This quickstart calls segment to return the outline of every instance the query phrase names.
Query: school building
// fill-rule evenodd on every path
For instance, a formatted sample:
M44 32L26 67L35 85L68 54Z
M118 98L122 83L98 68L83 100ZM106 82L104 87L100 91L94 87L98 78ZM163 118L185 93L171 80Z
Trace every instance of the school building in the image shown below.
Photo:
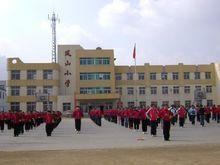
M150 65L148 62L143 65L133 66L115 66L114 50L110 49L103 49L99 47L92 50L85 49L78 45L58 45L58 63L23 63L21 59L17 58L8 58L8 64L7 69L8 73L7 88L8 95L7 99L9 110L17 110L30 111L34 110L41 111L50 109L62 111L66 111L72 109L75 105L79 105L83 108L84 112L88 112L91 107L98 107L102 109L109 108L114 108L118 106L128 107L129 106L145 106L153 104L160 106L164 104L188 105L195 104L195 91L202 91L205 95L202 100L202 104L207 105L220 104L220 63L216 63L197 65L185 65L182 63L175 65Z

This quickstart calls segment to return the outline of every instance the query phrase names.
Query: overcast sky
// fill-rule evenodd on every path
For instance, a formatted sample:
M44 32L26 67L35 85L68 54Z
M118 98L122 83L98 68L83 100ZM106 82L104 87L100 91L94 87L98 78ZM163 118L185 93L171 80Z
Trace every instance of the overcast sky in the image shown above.
M58 13L61 21L57 26L57 40L58 44L80 44L86 49L94 49L99 46L105 49L114 49L117 65L133 65L132 53L135 42L137 46L137 64L142 65L145 63L156 64L176 64L180 63L189 64L202 64L220 61L220 0L0 0L0 55L8 57L19 57L25 62L51 62L51 32L50 25L46 16L54 10Z

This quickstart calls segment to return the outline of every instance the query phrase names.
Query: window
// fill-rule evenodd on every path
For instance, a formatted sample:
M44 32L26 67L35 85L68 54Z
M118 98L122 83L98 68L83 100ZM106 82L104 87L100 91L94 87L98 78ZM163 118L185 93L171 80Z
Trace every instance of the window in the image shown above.
M53 102L49 101L50 102L43 102L43 111L53 110Z
M151 105L153 105L157 107L158 103L157 101L151 101Z
M27 70L27 78L28 80L32 80L36 79L36 70Z
M185 94L189 94L190 92L190 86L184 86L184 92Z
M19 96L20 94L20 86L11 86L11 96Z
M168 94L168 86L162 86L162 94Z
M213 100L207 100L207 106L213 106Z
M167 74L168 73L164 72L162 73L161 74L161 79L163 80L167 80Z
M194 75L194 79L200 79L200 72L195 72Z
M195 90L197 91L201 91L201 86L195 86Z
M67 102L69 103L63 103L63 112L70 110L71 110L71 103Z
M36 93L36 86L27 86L27 95L35 95Z
M132 87L127 87L127 94L129 95L133 95L134 93L134 88Z
M128 107L134 107L134 102L128 102Z
M144 80L145 76L145 74L143 73L138 73L138 79L140 80Z
M99 57L97 58L80 58L80 65L109 65L110 63L110 58L108 57Z
M179 79L179 75L178 72L173 72L172 75L173 80L178 80Z
M116 73L115 76L116 80L122 80L122 74L120 73Z
M190 107L191 105L191 100L185 100L185 107Z
M173 94L179 94L179 86L174 86L173 89Z
M11 80L20 80L20 70L12 70L11 73Z
M111 88L109 87L83 87L81 88L80 89L80 94L106 94L111 93Z
M185 81L186 79L190 79L190 72L184 72L184 77Z
M46 94L52 95L53 93L53 87L51 86L43 86L43 93Z
M90 73L80 73L80 80L110 80L110 72L92 72Z
M27 111L36 111L36 102L28 102L26 103L27 107Z
M180 105L180 101L175 101L173 102L176 107L179 107Z
M106 57L104 58L103 59L103 64L105 65L109 65L110 63L110 58Z
M145 95L145 87L139 87L139 95Z
M116 93L119 93L119 95L122 95L122 87L116 87Z
M165 105L169 106L169 101L162 101L162 106L166 106Z
M11 102L11 110L14 111L19 111L20 109L20 103L18 102Z
M51 70L43 70L43 79L50 80L54 79L53 78L53 71Z
M127 73L127 80L133 80L133 73Z
M153 94L157 94L157 87L151 87L151 92L152 96Z
M205 79L211 79L211 72L205 72Z
M156 80L156 73L150 73L150 80Z
M142 108L146 107L146 101L140 101L139 104L140 107Z
M206 86L206 93L212 93L212 86Z

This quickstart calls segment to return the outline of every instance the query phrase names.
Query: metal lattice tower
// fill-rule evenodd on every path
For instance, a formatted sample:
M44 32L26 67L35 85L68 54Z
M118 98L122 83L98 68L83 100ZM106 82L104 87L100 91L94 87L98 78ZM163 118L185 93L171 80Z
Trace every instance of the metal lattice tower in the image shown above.
M52 17L49 16L49 14L48 14L48 18L51 22L52 34L52 62L55 63L56 63L57 59L56 61L57 58L56 53L56 24L57 20L59 23L60 19L58 18L58 14L57 17L53 11Z

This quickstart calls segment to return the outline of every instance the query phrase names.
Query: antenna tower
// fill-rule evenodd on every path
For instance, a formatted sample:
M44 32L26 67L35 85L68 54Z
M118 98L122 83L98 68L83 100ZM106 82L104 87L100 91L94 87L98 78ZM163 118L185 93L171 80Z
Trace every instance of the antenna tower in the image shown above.
M52 34L52 62L55 63L56 63L57 59L56 61L57 58L56 53L56 23L57 21L60 22L60 20L58 16L59 15L55 15L54 11L51 17L50 17L48 13L48 18L51 22Z

